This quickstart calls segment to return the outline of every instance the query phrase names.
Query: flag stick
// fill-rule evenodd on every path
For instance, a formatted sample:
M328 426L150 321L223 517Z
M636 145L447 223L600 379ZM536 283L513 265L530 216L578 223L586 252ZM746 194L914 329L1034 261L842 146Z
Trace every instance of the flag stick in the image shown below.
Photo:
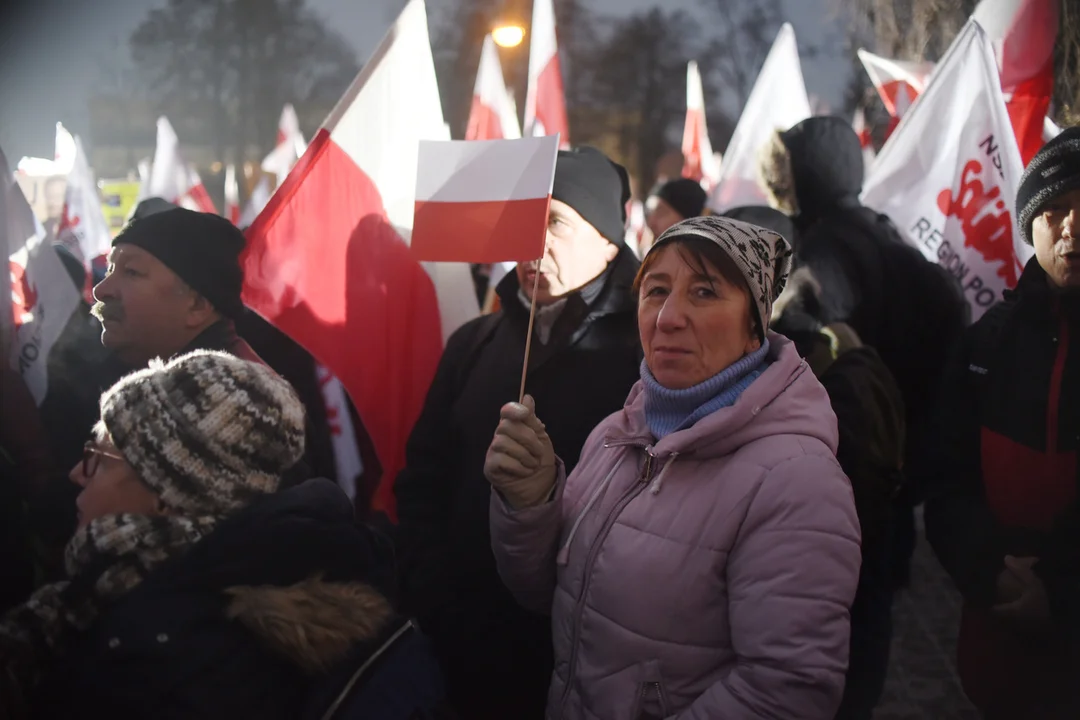
M533 333L534 323L536 312L536 297L540 275L540 264L538 261L534 281L534 286L531 299L530 314L521 381L519 395L519 403L522 403L525 395L525 386Z

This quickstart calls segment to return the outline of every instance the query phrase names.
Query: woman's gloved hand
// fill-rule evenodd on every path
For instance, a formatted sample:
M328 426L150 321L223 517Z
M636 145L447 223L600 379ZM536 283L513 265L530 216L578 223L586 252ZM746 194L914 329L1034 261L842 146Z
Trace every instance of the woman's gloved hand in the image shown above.
M503 406L500 413L501 418L485 461L484 472L487 479L515 510L536 506L546 501L556 480L556 467L554 450L544 425L535 415L535 400L527 394L521 403L509 403Z

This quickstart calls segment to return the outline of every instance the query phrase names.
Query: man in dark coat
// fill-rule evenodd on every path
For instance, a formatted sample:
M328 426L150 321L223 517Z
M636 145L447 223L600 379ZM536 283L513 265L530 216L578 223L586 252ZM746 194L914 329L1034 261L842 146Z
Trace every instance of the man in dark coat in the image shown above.
M1080 514L1077 461L1080 434L1080 128L1071 128L1046 145L1033 159L1021 181L1016 203L1020 229L1035 251L1015 289L964 334L949 366L938 411L937 441L925 461L927 482L925 519L928 539L965 600L958 647L958 667L966 692L987 718L1080 718Z
M846 119L822 116L810 118L775 136L763 168L764 179L779 207L793 216L797 228L796 267L807 267L820 285L824 324L842 322L851 326L865 344L874 348L895 378L903 396L908 434L905 455L909 462L924 439L948 349L966 325L967 313L960 286L943 268L925 259L919 251L903 242L890 219L862 205L859 200L865 170L860 140ZM919 497L913 483L909 482L898 499L895 574L898 584L905 584L915 537L913 507Z
M623 244L628 182L625 170L591 147L559 153L550 209L546 251L541 262L521 264L497 288L503 310L468 323L450 337L422 412L408 443L406 467L395 482L404 601L433 639L447 678L449 696L463 718L543 718L553 661L550 619L522 610L499 580L490 545L488 510L491 490L483 475L484 460L504 402L518 398L532 299L536 299L537 311L526 385L547 425L554 447L572 470L587 436L602 419L621 407L638 374L640 355L632 282L639 263Z

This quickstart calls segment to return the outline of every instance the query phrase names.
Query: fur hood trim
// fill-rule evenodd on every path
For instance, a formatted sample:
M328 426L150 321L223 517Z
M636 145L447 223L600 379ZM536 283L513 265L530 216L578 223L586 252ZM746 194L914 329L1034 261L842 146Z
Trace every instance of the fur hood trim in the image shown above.
M776 130L772 133L768 142L762 147L759 157L759 172L761 181L769 196L769 200L772 207L791 217L798 215L799 205L791 154L780 131Z
M357 582L335 583L323 580L320 574L290 586L236 586L225 590L230 598L226 613L229 618L238 620L277 653L288 658L309 674L325 673L347 657L356 644L376 640L387 628L394 615L390 602L371 586Z

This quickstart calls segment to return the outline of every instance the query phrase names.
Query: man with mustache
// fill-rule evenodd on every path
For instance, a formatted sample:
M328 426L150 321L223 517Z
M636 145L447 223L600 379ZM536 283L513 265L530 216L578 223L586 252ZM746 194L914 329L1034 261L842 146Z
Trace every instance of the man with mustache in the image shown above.
M601 419L620 408L639 374L640 352L632 283L639 263L623 243L629 185L626 171L594 148L559 152L549 214L545 252L540 261L520 265L497 286L502 310L465 325L450 338L407 449L406 467L396 480L403 601L433 639L446 677L450 698L462 718L513 718L524 720L543 717L553 660L550 619L521 609L499 579L491 550L488 515L490 488L483 475L484 461L503 403L517 400L533 299L537 305L526 387L546 423L557 454L573 466L589 433Z
M1020 230L1035 252L1014 289L964 334L946 377L938 413L937 449L926 461L926 528L928 539L966 600L959 633L958 668L965 691L987 718L1080 718L1080 697L1075 680L1080 676L1080 514L1077 455L1080 444L1080 128L1070 128L1046 145L1030 163L1020 183L1016 205Z

